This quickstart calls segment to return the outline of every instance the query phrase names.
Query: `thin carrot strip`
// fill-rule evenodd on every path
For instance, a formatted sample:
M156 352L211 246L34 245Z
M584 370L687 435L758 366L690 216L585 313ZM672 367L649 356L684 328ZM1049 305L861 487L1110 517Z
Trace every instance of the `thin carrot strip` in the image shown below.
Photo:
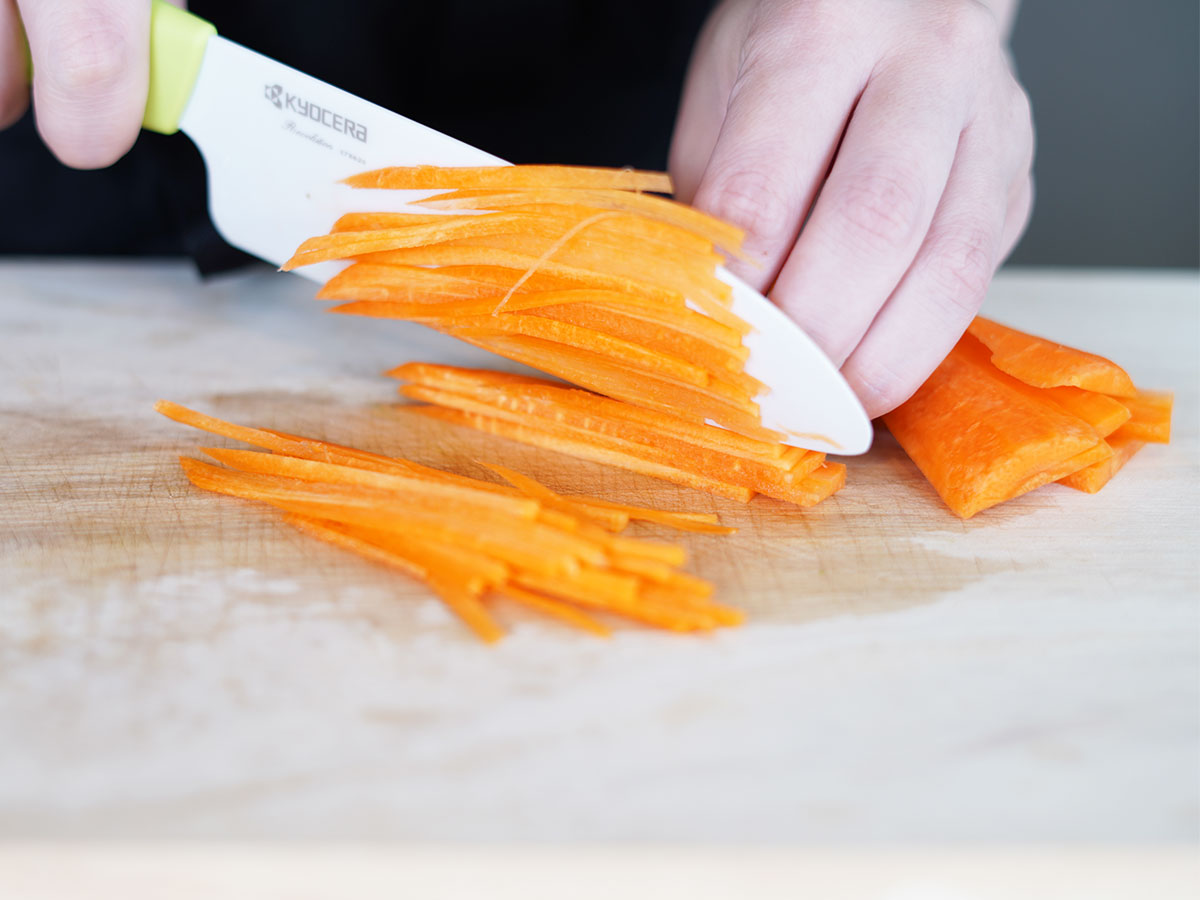
M523 519L535 518L540 508L536 500L524 500L480 490L475 487L446 483L408 474L386 473L355 467L274 454L223 448L201 447L202 452L238 471L280 476L310 482L371 488L424 497L439 502L463 503L510 514Z
M445 244L406 248L365 254L361 261L378 264L397 264L411 266L468 267L484 266L505 268L518 270L518 278L539 260L535 256L487 247L464 247ZM617 291L667 303L678 303L683 299L681 294L656 285L624 277L567 265L551 260L540 264L537 274L554 278L561 283L577 287ZM749 327L742 324L742 333L747 333Z
M181 462L189 480L199 488L266 503L294 513L370 528L414 533L428 540L456 541L522 567L552 576L577 569L579 560L602 564L605 558L602 549L592 541L579 540L570 534L511 517L497 517L479 512L456 511L444 503L432 508L408 502L398 503L389 494L362 488L353 490L227 470L184 457Z
M519 362L617 399L679 415L685 411L696 420L710 419L725 427L739 431L758 428L759 406L744 393L739 397L732 388L712 382L705 386L688 384L644 370L635 372L611 362L601 354L571 346L559 345L537 338L513 335L476 337L468 333L460 335L464 340Z
M1137 394L1129 375L1111 360L1031 335L978 316L969 327L969 332L990 350L992 364L1005 373L1036 387L1047 388L1066 385L1121 397L1132 397Z
M486 468L503 478L519 490L540 503L591 521L610 532L618 532L625 528L629 521L629 515L623 511L591 507L559 494L526 475L498 464L480 463Z
M786 470L752 460L736 457L649 432L624 422L577 414L562 406L531 404L523 399L496 392L465 396L419 385L404 385L400 391L410 398L543 430L570 440L584 440L598 446L715 479L740 484L757 492L787 500L795 489L806 495L808 491L799 488L800 482L823 463L823 453L808 453Z
M509 577L509 567L493 559L458 546L440 545L408 536L401 540L391 533L374 529L358 528L334 521L316 519L290 513L283 516L285 521L317 537L372 560L410 569L426 581L439 575L464 578L469 589L477 593L504 583Z
M705 370L682 359L602 332L560 320L512 314L514 315L475 317L457 317L438 326L447 330L484 339L497 335L515 335L570 347L604 356L614 364L623 364L698 387L706 387L710 380Z
M609 575L610 578L621 578L633 587L628 594L597 590L592 579L584 576L608 573L583 572L572 578L549 579L529 574L522 574L514 577L517 584L579 605L603 610L631 619L675 631L710 630L720 624L711 614L641 600L638 596L638 581L630 577Z
M542 304L531 308L535 316L549 318L598 331L603 331L613 336L674 357L690 360L716 377L735 379L733 383L741 385L753 397L764 390L765 385L742 372L750 351L744 346L715 346L708 341L659 323L651 323L636 315L627 315L623 312L583 302L568 305ZM516 309L511 302L509 309Z
M669 194L672 190L671 178L666 173L633 170L554 165L523 165L519 166L453 167L430 166L388 167L350 176L344 183L356 188L393 189L471 189L475 190L556 189L649 191Z
M437 322L447 318L491 315L500 295L496 294L477 299L446 298L438 295L416 293L406 289L377 286L343 286L337 290L338 297L327 296L319 299L351 299L357 301L332 308L334 312L419 321ZM650 302L632 295L581 289L522 293L511 296L505 311L511 313L548 308L590 307L611 312L612 308L641 310L641 305ZM687 336L734 357L741 355L743 351L683 333ZM616 328L609 328L614 337L630 339ZM681 316L691 312L679 305L676 314ZM602 300L603 306L596 307L597 294L606 295ZM647 322L645 318L635 315L627 317L639 322Z
M611 465L747 503L754 495L754 491L741 486L704 477L673 467L647 461L629 454L612 451L582 440L572 440L534 428L496 418L441 407L420 406L405 408L410 412L468 427L498 436L505 437L530 445L601 463Z
M606 638L611 636L611 630L591 616L567 604L512 585L504 585L496 588L496 593L515 602L536 610L592 634Z
M447 213L431 213L427 214L396 212L354 212L345 214L338 218L330 229L331 233L378 230L402 228L414 225L425 225L444 222L447 217Z
M677 225L708 240L728 251L735 252L740 248L744 237L742 230L691 207L663 197L614 191L573 191L549 189L509 192L460 190L418 201L418 205L439 209L500 209L537 203L582 203L592 207L623 210L648 216L656 220Z
M536 218L521 214L489 213L476 216L447 216L440 222L403 228L331 233L306 239L281 269L285 271L320 262L441 244L469 236L476 237L518 231L525 220Z
M674 436L689 443L732 455L755 459L780 461L780 468L791 468L793 461L782 461L784 455L800 448L789 448L776 440L764 441L702 423L698 424L671 413L648 409L544 379L525 377L518 381L510 376L485 370L421 363L408 363L386 372L389 376L423 385L472 395L482 388L499 388L518 396L544 400L606 418L625 420L644 427L651 432Z
M325 542L354 553L367 559L400 569L411 576L426 582L428 574L423 566L419 565L409 558L386 551L350 534L322 520L294 514L284 515L284 521L309 535Z
M716 514L684 513L657 510L606 501L590 497L571 497L576 502L585 507L609 509L622 512L632 519L667 526L678 530L704 534L723 535L736 533L738 529L720 524Z
M390 265L356 262L329 280L317 295L317 299L349 299L368 289L380 291L380 299L437 302L444 302L452 298L463 300L498 297L504 292L495 285L455 275L445 269L433 269L416 266Z
M494 643L504 638L504 632L494 621L477 595L470 590L461 580L450 577L435 577L430 580L430 585L448 607L486 643Z

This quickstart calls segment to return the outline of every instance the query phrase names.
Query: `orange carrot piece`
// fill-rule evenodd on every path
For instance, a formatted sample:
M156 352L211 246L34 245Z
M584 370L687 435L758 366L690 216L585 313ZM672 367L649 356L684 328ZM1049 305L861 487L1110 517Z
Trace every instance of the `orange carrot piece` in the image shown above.
M627 366L666 378L676 379L686 384L702 387L708 386L709 378L704 369L685 360L602 332L560 320L541 317L509 314L500 316L458 317L445 324L445 329L483 339L497 335L516 335L599 354L614 364Z
M449 577L435 577L430 580L430 585L446 605L486 643L494 643L504 638L504 633L494 621L477 595L470 590L460 579Z
M1002 371L1030 385L1046 388L1068 385L1091 391L1122 397L1134 397L1137 391L1127 373L1113 362L1103 357L1030 335L978 316L969 327L969 332L990 350L992 364Z
M590 507L558 494L530 477L498 464L480 463L486 468L503 478L526 495L544 505L593 522L611 532L618 532L625 528L629 520L628 514L617 510Z
M482 298L497 298L503 295L503 289L495 285L455 275L445 268L433 269L416 266L386 265L359 262L351 265L328 281L317 295L317 299L352 299L362 296L361 291L373 289L379 292L378 299L413 302L445 302L451 299L470 300Z
M611 215L594 226L592 233L598 237L643 245L691 254L711 254L715 248L715 242L679 225L654 219L641 214L613 210ZM528 203L505 207L508 211L539 215L562 222L578 222L595 215L598 207L579 203Z
M1149 443L1169 443L1170 437L1173 406L1173 394L1169 392L1138 390L1136 396L1120 400L1130 409L1131 418L1117 430L1124 436Z
M1049 397L1060 407L1091 425L1101 437L1106 437L1130 419L1131 413L1128 405L1108 396L1069 386L1045 389Z
M688 420L676 414L645 408L551 381L527 377L520 381L486 370L421 363L409 363L390 370L387 375L425 386L475 396L483 389L502 389L512 396L560 404L573 410L609 419L619 419L641 426L651 433L676 437L685 442L735 456L777 463L780 468L791 468L794 461L783 462L784 455L796 450L802 456L810 452L788 447L775 440L762 440L713 426Z
M439 209L501 209L535 203L564 204L582 203L595 208L615 209L644 215L659 221L676 225L706 239L732 253L740 248L745 235L742 230L691 207L663 197L617 191L572 191L557 189L540 189L508 193L498 192L460 190L419 201L418 205Z
M1061 409L1049 399L1041 398L992 364L992 350L967 333L913 397L883 418L899 443L956 515L965 518L1071 472L1059 470L1065 462L1098 445L1101 440L1087 423Z
M431 213L427 214L395 212L355 212L345 214L338 218L330 229L331 233L364 231L403 228L408 226L433 224L444 221L447 217L447 213Z
M593 542L529 521L463 510L443 503L433 507L398 501L386 492L362 488L313 484L279 477L236 472L183 457L181 463L189 480L199 488L266 503L294 513L380 530L393 530L417 535L423 539L456 542L521 567L553 576L578 568L578 561L603 563L604 551Z
M375 529L358 528L333 521L316 519L295 514L286 514L283 520L318 538L371 560L395 566L418 575L424 581L437 577L461 578L470 591L479 593L506 582L510 574L507 566L487 556L467 550L460 546L450 546L407 536L401 539L388 532Z
M362 261L377 264L450 267L483 267L517 269L517 279L537 265L535 274L556 279L560 284L584 288L610 290L638 295L648 299L673 304L682 302L682 294L656 285L624 277L566 265L553 260L541 261L535 256L487 247L463 247L446 244L429 245L364 254ZM743 333L749 328L743 324Z
M446 216L439 222L403 228L331 233L306 239L281 269L285 271L320 262L442 244L469 236L477 237L518 231L536 218L525 214L489 213L475 216Z
M1095 493L1104 487L1146 443L1142 441L1122 434L1112 434L1105 440L1113 453L1109 458L1085 467L1060 479L1057 483L1088 493Z
M556 165L502 166L463 167L418 166L408 167L389 167L358 174L345 179L344 183L356 188L391 189L471 189L475 190L556 189L650 191L669 194L673 188L668 173L633 170Z
M520 425L497 418L440 407L418 406L404 408L410 412L468 427L498 436L512 439L533 446L556 451L568 455L614 466L747 503L755 493L750 489L726 482L717 481L670 466L649 462L640 458L606 449L584 440L573 440L547 433L539 428Z
M748 347L715 346L710 342L661 323L651 323L638 316L584 302L564 305L540 304L536 307L526 307L534 310L533 315L554 319L594 330L601 330L615 337L679 358L690 360L716 376L744 380L746 389L753 396L765 390L762 384L742 372L749 355ZM508 309L515 309L514 304L510 302Z
M744 394L738 396L736 390L715 382L705 386L691 385L643 371L635 372L611 362L601 354L525 336L501 336L481 338L462 333L463 339L478 346L613 398L700 422L709 419L727 428L744 433L761 433L758 405Z
M515 577L516 584L583 606L604 610L637 621L676 631L710 630L720 624L710 613L642 600L639 596L639 582L634 577L591 571L584 571L573 577L549 579L539 576L522 574ZM613 583L621 584L621 589L613 589ZM598 580L595 576L605 576L605 580Z
M589 497L571 497L575 502L587 508L609 509L623 513L631 519L667 526L676 530L715 535L735 534L738 529L719 524L718 517L714 514L682 513L659 510L621 504Z
M824 458L820 453L807 454L799 464L786 471L754 461L731 456L666 437L654 435L621 422L574 416L569 409L558 409L554 416L532 415L527 404L500 396L484 401L418 385L406 385L400 389L406 396L470 414L505 420L515 425L538 429L546 433L568 440L589 442L597 447L686 471L717 481L726 481L781 499L792 499L796 491L806 498L811 492L800 484L821 465Z
M261 452L209 447L202 447L200 451L238 471L277 476L322 484L372 488L415 499L430 500L437 503L466 504L524 519L534 519L540 509L538 502L480 490L474 487L436 481L410 474L386 473L338 464Z
M591 616L569 605L534 592L511 585L497 587L496 593L517 603L539 611L574 627L604 638L611 637L611 630Z
M346 532L338 524L294 514L284 515L284 521L307 534L325 542L354 553L367 559L400 569L411 576L424 581L429 577L426 569L409 558L388 552Z
M695 257L659 250L652 252L640 251L637 245L601 242L592 238L585 232L571 236L531 234L532 228L524 226L519 233L510 232L489 234L482 228L478 236L447 240L441 245L467 250L486 248L526 255L539 262L529 268L539 270L550 260L573 268L626 278L678 293L698 303L717 304L715 315L725 315L732 289L713 274L721 260L716 253Z

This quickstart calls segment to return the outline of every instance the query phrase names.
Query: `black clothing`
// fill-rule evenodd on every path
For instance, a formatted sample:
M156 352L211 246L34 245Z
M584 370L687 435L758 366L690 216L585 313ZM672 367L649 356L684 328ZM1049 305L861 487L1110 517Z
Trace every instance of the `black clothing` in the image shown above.
M663 168L688 55L712 0L541 0L405 2L401 0L359 0L338 4L298 0L192 0L190 9L215 24L223 36L513 162L565 163ZM144 132L131 152L111 169L84 173L61 166L37 139L32 114L0 136L0 254L42 253L192 255L207 272L230 267L245 259L221 241L206 218L203 163L193 145L182 135L167 137Z

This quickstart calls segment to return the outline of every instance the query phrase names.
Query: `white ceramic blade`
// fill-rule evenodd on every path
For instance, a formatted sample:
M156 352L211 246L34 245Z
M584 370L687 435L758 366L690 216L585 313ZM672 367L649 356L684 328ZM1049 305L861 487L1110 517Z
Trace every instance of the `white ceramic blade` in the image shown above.
M412 201L437 192L354 190L338 182L355 173L387 166L420 165L460 166L501 165L507 162L224 39L210 38L193 93L179 126L199 146L208 170L210 212L215 226L229 243L278 266L307 238L326 232L344 212L402 210ZM865 453L871 442L872 428L859 402L834 366L800 329L760 294L722 269L720 276L734 287L734 310L756 328L745 340L750 352L746 370L771 388L760 400L765 426L786 434L790 442L812 449L847 455ZM331 263L297 269L297 273L322 283L343 266Z

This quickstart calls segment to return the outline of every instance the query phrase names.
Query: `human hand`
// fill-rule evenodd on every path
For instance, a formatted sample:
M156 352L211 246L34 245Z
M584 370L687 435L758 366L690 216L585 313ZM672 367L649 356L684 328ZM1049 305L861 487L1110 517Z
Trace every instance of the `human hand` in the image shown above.
M773 298L837 364L873 418L907 400L947 354L982 304L991 276L1024 230L1031 209L1033 136L1028 99L1010 69L997 19L979 0L727 0L711 15L694 52L672 144L670 166L679 197L747 229L746 251L757 266L734 262L730 268Z
M65 165L86 169L108 166L126 153L137 138L145 110L149 72L149 33L151 6L148 0L0 0L0 130L21 118L30 100L24 43L26 35L35 73L32 88L38 130L46 144Z

